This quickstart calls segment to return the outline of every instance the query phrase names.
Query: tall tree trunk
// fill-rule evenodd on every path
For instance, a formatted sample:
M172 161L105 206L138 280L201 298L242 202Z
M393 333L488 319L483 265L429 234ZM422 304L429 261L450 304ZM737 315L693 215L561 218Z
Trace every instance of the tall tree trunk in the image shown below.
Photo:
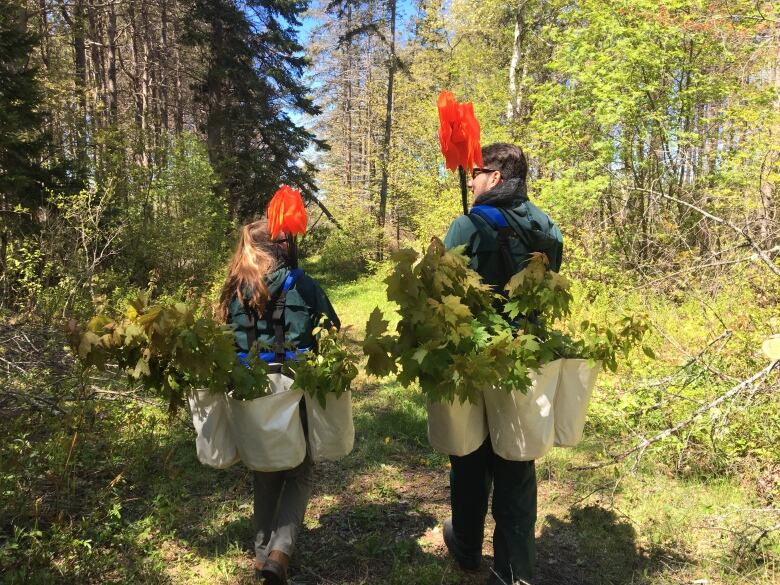
M381 178L379 204L377 223L380 228L385 227L388 191L390 150L392 134L394 81L397 62L395 48L396 14L396 0L389 0L390 20L388 79L386 102L385 123L381 159ZM381 239L378 245L378 259L382 260L383 255Z
M353 166L352 160L353 152L353 130L352 107L352 69L353 65L352 58L352 40L351 38L346 41L345 54L345 91L346 95L345 104L345 113L347 126L346 149L346 173L347 190L350 196L352 192L353 180L352 174ZM352 4L348 2L347 9L347 30L352 30Z
M100 119L104 119L108 108L107 93L107 84L104 65L104 45L102 19L98 13L94 0L90 0L87 6L89 27L90 50L92 81L92 89L94 96L92 117L94 123Z
M148 0L141 0L141 11L143 55L142 82L142 92L147 121L146 122L147 160L156 161L158 129L158 118L153 108L156 104L154 93L155 77L154 52L151 35L151 27ZM152 126L151 132L149 128L150 122Z
M107 58L107 67L108 71L107 78L108 110L108 114L109 124L113 125L117 124L118 102L117 69L117 23L115 5L112 1L108 8L108 20L107 33L108 37Z
M146 122L147 118L144 73L145 67L142 61L143 57L140 36L140 25L135 6L135 0L130 0L128 6L131 28L131 42L133 57L133 67L132 82L135 105L136 145L136 161L141 167L148 168L148 163L146 143Z
M520 61L524 53L525 38L526 34L525 15L527 0L520 0L516 12L512 57L511 58L509 70L509 94L506 113L507 119L510 123L514 122L518 116L522 115L521 111L523 98L522 89L518 88L517 74ZM524 59L524 69L526 64Z
M50 66L49 49L49 28L48 15L47 0L39 0L40 23L39 26L39 39L42 61L47 70Z
M169 129L169 98L168 94L169 62L168 57L170 48L169 43L169 33L168 29L169 21L168 4L167 0L162 0L161 5L161 43L160 62L159 66L160 72L159 79L160 89L162 126L166 133Z
M87 127L88 121L86 63L86 45L84 27L85 14L84 7L84 0L76 0L73 4L73 12L72 17L68 12L67 5L61 0L61 12L64 20L71 28L74 53L74 75L75 91L77 103L75 137L75 156L83 173L86 169L88 164L87 155Z
M211 39L211 61L208 69L206 81L207 104L208 108L206 122L207 147L210 159L213 164L220 159L223 128L223 73L220 61L220 57L224 49L224 35L223 24L217 17L212 24Z
M174 98L175 102L174 125L175 132L179 135L183 130L184 109L181 76L181 60L180 49L179 28L180 16L177 9L178 5L177 0L171 0L172 12L173 16L172 20L174 41L174 48L173 52L174 62Z

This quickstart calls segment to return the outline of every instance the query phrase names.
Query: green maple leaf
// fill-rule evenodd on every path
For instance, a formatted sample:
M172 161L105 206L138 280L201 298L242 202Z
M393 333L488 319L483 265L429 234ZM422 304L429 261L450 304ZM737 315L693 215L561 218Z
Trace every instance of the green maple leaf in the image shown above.
M453 295L447 295L443 297L440 307L443 311L444 316L447 321L455 325L459 320L472 318L472 314L468 306L464 305L459 298Z
M376 306L371 313L366 324L366 337L378 337L387 332L389 321L383 318L384 316L381 310Z

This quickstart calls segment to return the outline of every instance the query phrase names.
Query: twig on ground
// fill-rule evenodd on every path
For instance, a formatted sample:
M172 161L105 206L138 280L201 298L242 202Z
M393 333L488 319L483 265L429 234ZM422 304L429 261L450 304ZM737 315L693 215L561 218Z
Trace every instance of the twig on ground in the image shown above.
M125 398L131 400L142 402L149 404L160 404L153 400L131 393L122 392L102 389L92 386L91 388L93 395L98 394L113 395Z
M1 395L11 396L15 398L23 400L32 406L38 409L42 409L42 404L46 406L53 413L60 414L64 414L64 411L56 403L51 400L38 395L34 396L8 390L4 390Z
M780 360L776 360L768 366L752 376L738 384L716 399L697 408L690 417L657 434L651 438L643 441L634 447L612 457L610 461L586 466L575 467L576 470L592 470L607 467L618 463L635 453L639 453L639 458L648 447L678 432L689 425L702 414L712 409L746 389L752 386L761 379L767 376L780 364Z

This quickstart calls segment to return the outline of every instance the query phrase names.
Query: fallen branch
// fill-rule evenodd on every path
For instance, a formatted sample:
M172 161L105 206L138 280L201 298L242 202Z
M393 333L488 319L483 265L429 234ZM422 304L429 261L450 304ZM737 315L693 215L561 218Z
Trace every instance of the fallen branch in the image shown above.
M305 193L311 201L313 201L322 211L329 220L334 224L336 228L343 232L345 230L341 225L336 219L330 211L319 198L312 194Z
M130 400L141 402L148 404L159 405L160 402L137 395L138 394L101 389L91 386L92 394L89 398L91 398L98 394L121 397Z
M9 390L4 390L0 395L9 396L25 402L29 405L38 410L44 410L44 406L50 413L60 415L65 414L65 411L57 404L52 400L39 396L29 395L22 393Z
M632 190L646 192L654 195L658 195L676 203L687 207L699 213L703 216L729 228L744 239L755 251L757 257L763 261L776 276L780 277L780 268L775 264L770 255L780 252L780 246L776 246L769 250L764 250L754 242L746 228L740 228L729 221L716 216L697 206L667 194L655 190L633 187Z
M752 386L761 379L767 376L780 364L780 360L776 360L768 366L751 377L741 382L713 401L701 406L688 418L657 434L650 439L646 439L634 447L617 455L612 456L611 461L585 466L575 467L576 470L592 470L607 467L619 463L631 455L638 452L640 456L651 445L665 439L691 424L700 415L712 409L741 392L745 389Z

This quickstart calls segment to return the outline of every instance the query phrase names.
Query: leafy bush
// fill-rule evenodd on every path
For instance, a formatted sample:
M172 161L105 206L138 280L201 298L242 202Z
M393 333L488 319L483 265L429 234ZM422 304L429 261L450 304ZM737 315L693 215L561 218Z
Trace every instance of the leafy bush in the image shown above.
M131 266L135 276L136 284L143 285L152 270L162 290L170 290L184 283L198 291L209 284L206 279L225 263L229 244L227 236L231 229L226 202L215 192L216 176L209 162L205 147L195 135L186 133L174 140L167 155L166 162L159 175L148 185L148 192L134 194L130 205L127 231L122 243L124 262Z
M342 278L351 279L370 270L377 246L382 237L382 233L371 216L358 209L353 209L346 212L340 220L344 229L330 228L320 250L319 266L324 271L339 274Z

